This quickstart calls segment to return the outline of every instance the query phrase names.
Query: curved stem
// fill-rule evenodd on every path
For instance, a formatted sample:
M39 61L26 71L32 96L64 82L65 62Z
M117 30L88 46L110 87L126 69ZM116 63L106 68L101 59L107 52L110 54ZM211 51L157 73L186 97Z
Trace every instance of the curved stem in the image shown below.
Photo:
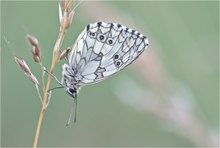
M40 129L41 129L42 121L44 116L45 110L46 112L47 100L47 94L49 93L47 93L51 84L51 81L52 75L48 75L48 79L47 81L46 88L44 90L43 104L42 107L39 118L37 128L35 137L33 147L36 148L37 146L38 141L39 137ZM65 32L65 27L62 27L65 25L61 25L61 29L59 30L61 30L55 45L54 50L54 55L52 60L52 64L50 69L50 73L53 73L54 68L58 58L59 54L59 50L63 40Z
M52 75L48 75L47 83L46 87L44 91L44 95L42 108L40 114L37 127L36 133L34 141L34 145L33 146L34 148L37 147L38 140L40 132L41 126L45 111L46 111L47 97L48 91L50 87ZM65 32L65 27L62 27L61 32L57 40L58 42L59 43L55 45L55 46L54 54L52 64L50 69L50 73L53 73L54 68L58 58L60 46L61 44L61 40L59 39L63 39ZM59 46L56 47L56 45L57 45Z
M46 87L44 90L44 94L42 108L40 114L36 131L36 133L33 146L35 148L37 147L40 131L43 119L47 106L47 98L49 87L50 89L51 82L53 71L59 55L59 51L63 41L66 29L66 21L62 21L60 25L60 31L54 47L53 52L53 57L52 62L49 73L51 73L48 76ZM72 4L73 4L73 0L69 0L68 4L67 4L65 9L64 12L68 13ZM67 16L63 16L65 20Z

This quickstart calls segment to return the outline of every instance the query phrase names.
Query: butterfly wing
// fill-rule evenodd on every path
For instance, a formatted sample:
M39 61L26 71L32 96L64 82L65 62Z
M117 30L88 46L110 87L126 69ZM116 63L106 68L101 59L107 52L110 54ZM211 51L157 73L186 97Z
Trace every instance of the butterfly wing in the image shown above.
M98 22L96 23L87 25L87 26L79 36L73 48L72 52L69 57L69 64L80 81L80 85L84 85L96 83L121 70L133 62L148 46L148 42L147 38L138 32L128 28L119 24L111 23Z

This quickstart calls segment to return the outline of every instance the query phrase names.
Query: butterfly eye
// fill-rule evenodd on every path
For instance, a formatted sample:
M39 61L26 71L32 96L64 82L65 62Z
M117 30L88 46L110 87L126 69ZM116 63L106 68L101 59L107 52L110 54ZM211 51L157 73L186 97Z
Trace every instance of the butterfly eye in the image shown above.
M74 93L74 89L70 88L69 87L69 91L72 95Z
M77 93L76 89L70 88L68 88L67 91L68 94L74 98L76 97Z

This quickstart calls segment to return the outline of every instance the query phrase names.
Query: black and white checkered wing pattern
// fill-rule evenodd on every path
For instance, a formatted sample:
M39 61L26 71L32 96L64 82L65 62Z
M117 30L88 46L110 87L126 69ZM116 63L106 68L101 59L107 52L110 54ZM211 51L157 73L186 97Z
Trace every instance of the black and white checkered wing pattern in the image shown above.
M69 64L80 81L81 85L96 83L121 70L134 61L148 46L148 42L147 38L138 32L128 28L119 24L111 23L98 22L96 23L88 25L79 36L73 48L72 52L69 56Z

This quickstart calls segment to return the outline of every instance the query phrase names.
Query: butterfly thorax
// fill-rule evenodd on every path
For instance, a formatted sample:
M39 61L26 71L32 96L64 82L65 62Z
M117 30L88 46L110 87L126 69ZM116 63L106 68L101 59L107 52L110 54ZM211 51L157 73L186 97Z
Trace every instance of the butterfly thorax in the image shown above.
M67 64L64 64L62 68L63 68L62 73L62 84L63 84L65 89L68 94L74 98L77 96L80 86L79 87L80 80L81 78L79 77L81 76L76 73L75 74L71 67Z

